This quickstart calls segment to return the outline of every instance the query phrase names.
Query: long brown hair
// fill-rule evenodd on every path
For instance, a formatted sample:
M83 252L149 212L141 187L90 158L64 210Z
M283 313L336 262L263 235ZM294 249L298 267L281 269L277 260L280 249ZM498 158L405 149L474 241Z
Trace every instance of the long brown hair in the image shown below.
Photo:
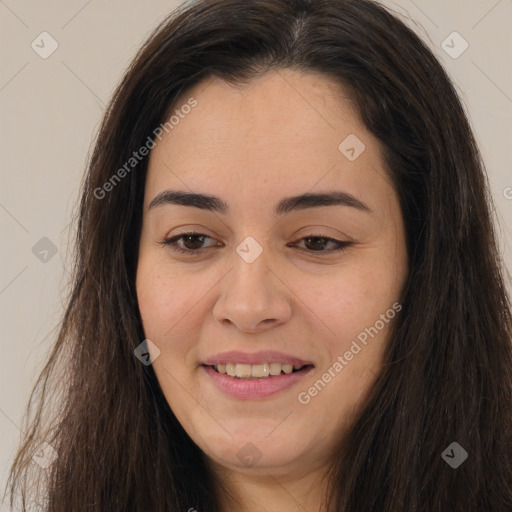
M403 295L403 309L387 348L384 367L344 448L334 455L326 510L353 512L485 511L506 512L512 510L512 335L511 311L491 217L491 200L481 158L461 103L446 73L426 45L408 27L376 2L365 0L204 0L183 5L157 28L135 58L116 91L106 113L85 178L79 212L73 288L56 344L35 388L26 418L27 436L13 464L9 484L11 503L18 498L24 511L37 496L46 497L46 509L53 512L94 511L218 511L218 486L209 471L203 454L184 431L167 404L151 366L141 365L133 353L144 338L134 283L148 158L143 159L104 194L97 191L148 141L181 94L207 76L214 75L235 84L247 82L268 70L289 68L319 72L338 81L351 94L367 127L382 143L386 163L398 193L405 222L410 269ZM30 459L41 442L50 443L59 457L44 471ZM468 452L468 459L455 470L440 455L454 441Z

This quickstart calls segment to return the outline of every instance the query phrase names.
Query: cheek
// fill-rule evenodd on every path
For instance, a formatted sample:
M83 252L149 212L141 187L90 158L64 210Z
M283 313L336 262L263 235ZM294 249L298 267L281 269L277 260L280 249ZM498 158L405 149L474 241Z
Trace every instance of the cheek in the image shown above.
M323 341L327 356L322 371L333 370L336 375L325 398L333 392L332 399L337 394L346 398L351 396L354 400L368 389L381 368L383 356L389 341L390 330L401 308L398 303L401 289L405 276L403 272L397 273L394 258L367 261L362 256L359 264L350 266L350 270L342 273L315 299L312 295L309 299L322 314L322 319L329 328L328 335ZM336 371L332 368L340 355L343 359L341 371Z
M322 289L315 287L313 282L309 290L304 289L302 295L305 299L304 302L312 305L311 309L315 312L332 334L331 339L335 340L353 338L364 328L374 324L393 304L399 296L401 281L396 280L389 270L384 271L377 265L368 267L362 266L352 266L336 276L332 276Z
M145 335L160 346L166 337L171 335L173 327L186 316L187 311L191 308L188 304L194 300L194 285L188 280L186 281L175 272L170 270L160 259L149 255L140 257L137 270L136 285L139 308L143 324Z
M177 304L173 300L173 295L166 284L167 280L163 279L158 269L154 268L141 262L138 267L136 285L139 308L146 336L151 339L153 337L159 337L171 320L171 316L175 313Z
M322 320L329 328L325 337L317 337L317 341L323 345L324 356L317 374L300 390L304 392L303 398L310 400L306 410L325 425L326 435L330 432L334 437L340 425L349 425L365 402L365 398L382 368L382 360L389 338L390 329L396 316L400 314L393 306L399 298L399 284L389 272L383 274L381 266L351 266L350 272L342 273L318 296L311 295L307 301L315 299L314 304L315 311L322 312Z
M177 265L171 266L164 255L149 252L142 254L138 265L136 283L138 302L145 336L158 346L162 356L155 361L155 370L165 362L165 367L179 372L192 369L197 359L197 345L205 318L211 305L209 301L209 291L219 279L216 273L205 271L185 271Z

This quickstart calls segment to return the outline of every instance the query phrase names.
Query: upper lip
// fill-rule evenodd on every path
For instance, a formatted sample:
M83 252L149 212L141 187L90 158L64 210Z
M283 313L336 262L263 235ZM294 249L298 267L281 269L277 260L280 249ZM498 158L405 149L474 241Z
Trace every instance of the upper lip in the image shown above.
M274 362L284 364L290 364L296 366L312 365L312 363L291 355L286 354L276 351L269 350L267 351L261 351L253 353L249 353L240 351L231 351L219 353L208 358L203 364L207 366L230 363L237 363L254 365Z

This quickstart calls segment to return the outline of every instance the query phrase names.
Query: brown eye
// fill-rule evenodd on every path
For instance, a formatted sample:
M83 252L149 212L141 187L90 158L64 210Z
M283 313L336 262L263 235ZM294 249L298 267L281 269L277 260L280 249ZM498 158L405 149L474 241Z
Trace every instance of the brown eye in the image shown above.
M317 252L328 253L340 251L351 245L351 242L345 242L321 235L311 235L301 239L301 241L304 241L305 249L310 252ZM329 244L334 244L334 248L329 248L325 247Z
M205 239L211 239L211 237L201 233L184 233L164 240L160 243L173 251L179 252L191 255L199 254L208 248L218 244L216 242L208 247L203 246Z
M186 249L190 249L194 250L201 249L204 242L204 240L205 236L201 235L197 235L193 234L194 235L183 235L182 238Z
M305 240L305 246L309 249L315 251L319 251L325 249L326 244L330 241L326 238L320 237L307 237L303 240Z
M201 233L184 233L164 240L160 243L173 251L178 252L192 256L199 254L211 247L219 246L221 243L216 241L208 246L203 245L206 239L214 240L210 237ZM340 252L353 243L345 242L321 235L310 235L301 239L300 242L304 241L304 247L299 248L307 252L322 253L327 253ZM330 244L335 246L329 248Z

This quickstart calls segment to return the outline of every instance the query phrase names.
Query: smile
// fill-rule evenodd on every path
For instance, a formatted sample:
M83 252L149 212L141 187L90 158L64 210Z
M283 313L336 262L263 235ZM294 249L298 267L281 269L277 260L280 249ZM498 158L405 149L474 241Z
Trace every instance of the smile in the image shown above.
M310 364L295 368L291 365L278 363L262 363L255 365L231 363L212 365L201 365L200 369L204 372L205 376L215 389L227 397L239 400L254 400L277 396L301 381L315 367ZM229 375L228 371L234 375ZM263 374L261 377L255 376Z
M306 365L294 365L286 363L281 363L273 362L269 363L255 364L231 363L212 365L212 368L220 374L227 374L228 376L240 379L252 380L257 379L265 379L283 374L287 375L302 370Z

